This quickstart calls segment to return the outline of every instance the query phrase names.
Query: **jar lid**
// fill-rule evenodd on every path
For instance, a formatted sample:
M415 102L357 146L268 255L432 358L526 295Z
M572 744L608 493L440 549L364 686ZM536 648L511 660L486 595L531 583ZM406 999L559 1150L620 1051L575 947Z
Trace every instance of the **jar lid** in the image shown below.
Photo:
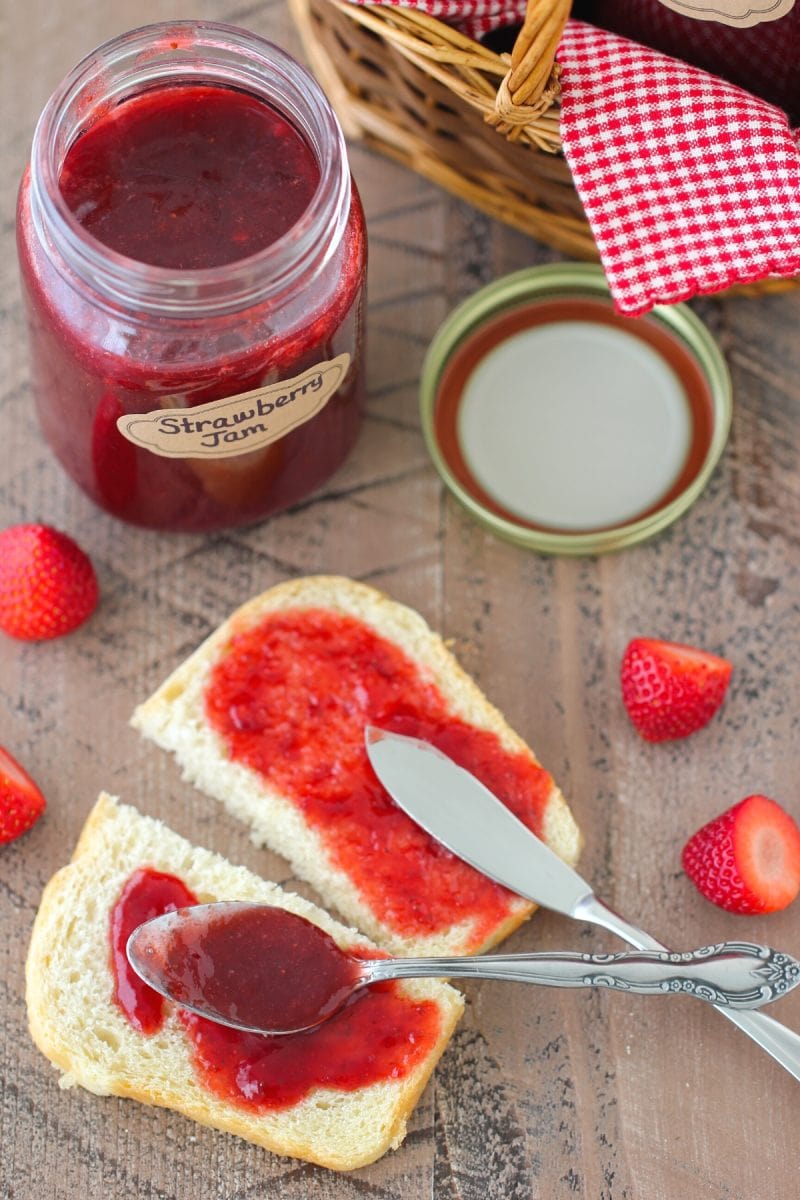
M422 427L433 460L445 484L470 512L499 536L540 552L571 555L600 553L627 547L659 533L685 512L700 494L718 462L728 436L732 407L730 378L721 352L705 326L684 304L658 308L638 319L616 314L600 267L566 263L515 272L482 289L454 310L435 335L423 365L421 388Z

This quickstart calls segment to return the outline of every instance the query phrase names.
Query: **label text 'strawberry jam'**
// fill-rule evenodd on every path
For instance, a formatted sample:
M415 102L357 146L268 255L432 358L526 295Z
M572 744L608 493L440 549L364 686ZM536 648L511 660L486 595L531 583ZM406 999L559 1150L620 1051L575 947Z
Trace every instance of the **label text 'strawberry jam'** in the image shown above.
M18 213L18 242L30 337L33 392L43 432L65 469L100 506L127 521L156 529L200 531L253 522L291 505L318 488L344 460L357 437L363 400L361 366L366 240L363 212L348 172L343 138L333 113L313 79L282 51L245 31L199 22L147 27L113 40L82 62L49 101L36 130L30 169L22 181Z
M354 996L344 1009L318 1028L305 1033L271 1036L240 1032L179 1008L180 1018L190 1041L194 1066L203 1085L220 1098L257 1111L279 1110L296 1104L317 1087L351 1091L380 1081L403 1079L429 1055L440 1035L440 1012L432 1001L417 1002L403 996L395 983L374 985ZM164 1000L133 973L124 954L128 936L143 921L198 902L180 878L142 866L127 881L111 914L110 927L115 1001L131 1024L144 1035L156 1033L164 1021ZM237 987L264 986L257 962L248 970L247 955L240 946L236 972Z
M527 754L507 751L494 733L476 728L453 716L440 692L399 648L357 620L321 609L272 613L259 624L234 636L209 675L205 699L206 717L223 739L232 759L253 769L298 807L376 917L400 935L422 937L471 921L470 945L477 947L511 912L511 894L445 850L394 804L373 773L363 745L366 724L427 740L473 773L538 835L542 833L542 814L553 785L551 776Z

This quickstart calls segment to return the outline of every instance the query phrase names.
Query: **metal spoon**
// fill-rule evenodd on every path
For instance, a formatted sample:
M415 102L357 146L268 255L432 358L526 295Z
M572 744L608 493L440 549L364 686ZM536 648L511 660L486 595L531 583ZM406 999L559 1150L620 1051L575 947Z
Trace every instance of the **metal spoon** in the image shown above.
M340 1011L359 989L390 980L427 977L495 979L560 987L603 987L642 994L659 993L690 995L719 1006L741 1009L758 1008L786 994L800 983L800 962L787 954L747 942L728 942L690 952L650 952L595 955L563 952L465 957L363 959L340 949L332 938L312 923L281 908L235 901L182 908L149 921L135 929L126 945L129 963L145 983L190 1011L234 1028L262 1034L289 1034L313 1028Z

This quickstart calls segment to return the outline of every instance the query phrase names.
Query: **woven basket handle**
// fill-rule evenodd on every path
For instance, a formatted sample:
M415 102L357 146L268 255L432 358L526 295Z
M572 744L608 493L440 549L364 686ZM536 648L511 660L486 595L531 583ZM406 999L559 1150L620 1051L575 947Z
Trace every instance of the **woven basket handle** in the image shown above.
M550 79L554 63L556 50L565 24L570 14L571 0L528 0L525 20L516 40L511 57L511 70L506 80L507 93L515 106L532 105L540 98Z

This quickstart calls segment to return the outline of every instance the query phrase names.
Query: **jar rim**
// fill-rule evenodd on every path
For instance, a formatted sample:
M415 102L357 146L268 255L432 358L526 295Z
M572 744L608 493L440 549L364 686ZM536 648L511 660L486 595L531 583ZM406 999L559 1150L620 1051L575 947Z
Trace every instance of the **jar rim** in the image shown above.
M62 81L45 105L34 132L30 167L32 214L40 235L68 273L73 272L112 303L151 313L193 317L218 315L269 302L276 302L322 270L341 240L349 213L351 186L343 133L331 106L313 76L283 49L251 32L232 25L200 20L178 20L145 25L110 39L85 56ZM320 176L314 195L296 223L278 239L251 255L212 268L177 269L144 263L111 249L83 227L69 208L58 183L65 154L86 124L147 87L199 82L237 88L266 101L300 130L316 159Z

